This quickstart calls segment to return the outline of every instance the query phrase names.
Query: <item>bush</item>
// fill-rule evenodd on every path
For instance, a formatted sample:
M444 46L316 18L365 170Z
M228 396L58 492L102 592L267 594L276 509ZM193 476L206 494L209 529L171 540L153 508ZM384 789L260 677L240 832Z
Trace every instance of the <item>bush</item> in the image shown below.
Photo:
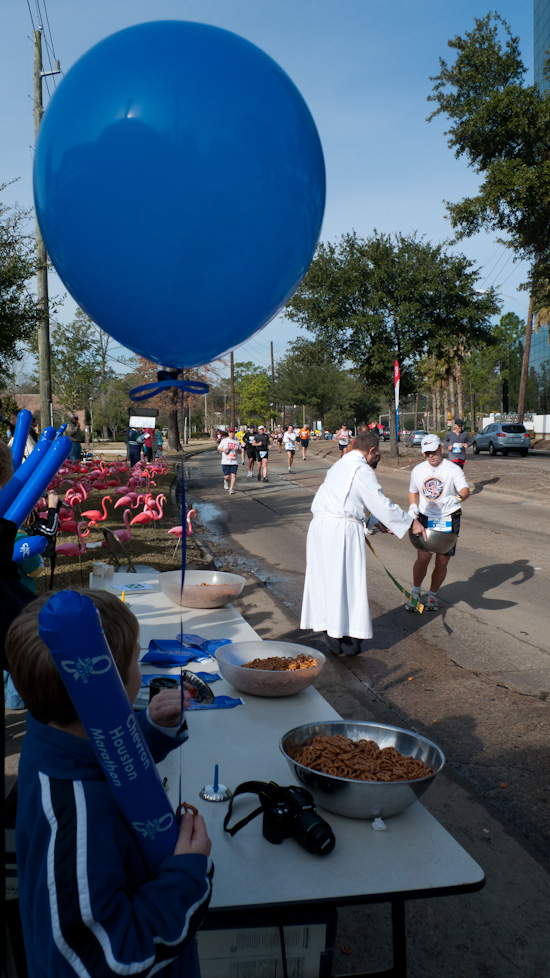
M198 439L203 440L211 438L211 435L207 432L201 432L197 431L190 434L190 439Z

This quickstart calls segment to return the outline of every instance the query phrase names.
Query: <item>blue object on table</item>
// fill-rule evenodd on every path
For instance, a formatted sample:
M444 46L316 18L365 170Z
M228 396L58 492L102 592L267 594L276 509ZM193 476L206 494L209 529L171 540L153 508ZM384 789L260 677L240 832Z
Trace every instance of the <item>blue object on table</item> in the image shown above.
M209 640L197 634L185 633L181 633L178 636L178 640L184 645L195 647L214 655L216 650L224 645L231 644L231 640L226 638Z
M197 710L222 709L235 707L239 705L244 705L244 701L239 698L233 698L226 695L216 696L213 702L208 704L204 703L200 703L195 700L192 701L186 712Z
M205 682L211 683L222 679L221 675L204 672L195 672L196 675ZM153 679L157 678L164 677L164 674L151 674L147 675L142 675L142 687L148 687Z
M190 662L207 662L211 660L212 656L204 653L197 649L184 649L180 643L172 640L160 643L152 640L149 645L149 651L142 657L141 662L160 665L167 667L178 665L184 665Z

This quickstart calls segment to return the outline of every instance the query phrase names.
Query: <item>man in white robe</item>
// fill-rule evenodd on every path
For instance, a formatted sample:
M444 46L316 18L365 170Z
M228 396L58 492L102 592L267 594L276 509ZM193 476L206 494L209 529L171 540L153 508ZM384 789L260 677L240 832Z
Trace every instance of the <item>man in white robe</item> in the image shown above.
M336 654L355 655L366 649L366 642L373 634L367 591L365 528L369 512L381 531L390 531L401 539L412 525L412 533L426 535L418 520L385 497L374 472L379 459L379 435L373 431L359 429L353 450L346 453L328 472L312 503L313 519L309 528L307 540L307 559L300 628L326 632L328 648Z

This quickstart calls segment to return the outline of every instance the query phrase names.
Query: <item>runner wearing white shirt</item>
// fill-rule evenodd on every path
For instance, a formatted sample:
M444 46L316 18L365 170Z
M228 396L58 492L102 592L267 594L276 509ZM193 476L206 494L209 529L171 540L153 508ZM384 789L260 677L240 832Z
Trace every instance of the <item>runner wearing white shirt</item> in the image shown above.
M283 440L284 448L287 453L288 465L288 471L290 473L294 457L296 441L296 435L292 424L290 424L284 433Z
M470 491L461 467L443 458L443 449L439 436L429 434L422 439L421 447L425 460L412 470L409 488L409 513L418 518L423 525L458 534L460 527L461 505L468 498ZM437 592L446 577L449 559L456 552L454 547L446 554L436 554L429 590L424 601L425 611L436 611L439 607ZM413 596L418 597L433 554L429 551L419 550L413 568ZM415 612L417 608L409 601L406 605L407 610Z
M217 447L217 451L222 453L221 463L224 480L224 489L229 490L229 494L234 494L237 471L238 467L237 452L240 448L240 444L235 435L235 429L230 427L228 430L228 437L222 439Z
M338 439L340 454L340 459L346 451L349 442L350 436L350 431L345 423L342 423L341 429L337 432L334 437Z

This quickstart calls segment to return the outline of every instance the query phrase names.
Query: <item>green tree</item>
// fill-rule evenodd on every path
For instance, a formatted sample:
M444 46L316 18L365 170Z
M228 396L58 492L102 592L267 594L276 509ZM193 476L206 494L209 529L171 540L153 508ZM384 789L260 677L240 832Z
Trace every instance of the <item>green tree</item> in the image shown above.
M246 419L246 423L267 423L271 414L272 392L271 378L264 372L260 371L244 375L235 387L239 396L241 417Z
M38 326L39 312L35 297L31 291L30 284L35 274L34 243L26 228L28 212L16 207L10 207L0 204L0 366L4 367L6 362L21 358L22 352L18 344L29 339ZM0 192L5 188L6 184L1 184Z
M523 417L533 312L539 305L547 305L550 275L550 94L525 83L526 70L521 58L518 38L513 36L507 23L496 13L476 20L473 30L447 41L456 56L452 65L440 57L440 73L433 77L433 93L428 99L438 105L429 118L442 114L451 121L446 137L457 158L464 156L474 171L482 177L478 194L446 206L458 238L470 236L483 229L506 235L500 242L513 249L515 257L527 260L530 266L527 284L532 292L525 333L524 358L518 405L519 420Z
M469 399L473 424L478 411L488 414L492 412L508 413L511 409L511 405L517 402L523 354L523 345L522 341L524 326L522 320L514 313L506 313L493 328L494 345L472 352L465 358L463 371L465 390Z
M434 246L413 236L374 234L365 241L352 232L342 236L337 244L321 244L302 283L285 310L286 316L308 330L338 362L349 361L368 390L382 395L394 417L393 372L395 358L399 359L401 374L401 392L404 397L416 390L418 362L428 354L440 355L457 337L470 345L491 342L489 317L498 309L493 292L481 295L475 291L479 273L465 256L447 253L441 245ZM392 424L392 450L397 453L395 428Z
M52 389L66 410L88 408L90 399L94 400L99 397L108 379L114 375L108 364L108 348L110 337L105 333L84 313L79 308L73 321L67 325L57 324L51 329L51 359Z
M320 420L323 426L339 426L343 418L369 415L377 411L377 400L366 392L362 383L349 371L335 363L325 344L301 338L289 344L286 356L277 363L275 394L278 403L305 405L311 422ZM335 415L339 420L333 422Z

